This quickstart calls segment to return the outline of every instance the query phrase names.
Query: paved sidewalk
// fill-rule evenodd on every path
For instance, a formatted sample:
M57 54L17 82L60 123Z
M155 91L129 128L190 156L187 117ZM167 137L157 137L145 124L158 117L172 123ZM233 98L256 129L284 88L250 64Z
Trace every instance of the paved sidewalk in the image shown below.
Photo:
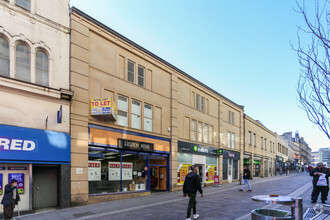
M30 214L21 217L21 219L27 220L32 219L37 220L54 219L58 220L77 219L83 220L84 219L128 219L123 217L123 213L127 213L127 216L137 215L135 219L173 219L169 216L178 216L174 219L185 219L183 214L185 211L187 202L187 198L183 198L181 190L176 192L169 192L153 193L149 196L107 202L54 210ZM304 177L300 177L307 174L296 173L289 176L282 175L265 178L256 178L251 182L252 184L253 191L257 191L258 186L263 186L274 182L283 180L284 181L294 180L296 176L304 179L305 182L301 183L300 184L298 189L290 194L292 196L298 196L303 195L304 201L304 208L313 207L310 203L311 179ZM225 184L220 187L216 187L212 186L204 188L204 196L209 198L214 197L226 201L226 198L232 202L240 198L235 198L233 194L235 193L239 196L243 194L238 194L238 190L241 186L236 181L235 183ZM241 217L236 219L250 219L249 209L245 209L241 210L234 207L225 207L224 205L221 207L214 207L214 212L220 212L219 208L223 209L223 214L230 209L234 209L236 215ZM264 207L266 204L252 202L250 199L253 194L244 194L246 202L244 203L253 205L254 207ZM212 206L212 201L200 200L203 202L196 208L206 206L209 208ZM227 215L221 215L222 217L217 219L235 219L230 217L227 212ZM155 216L154 212L163 213L163 217ZM208 217L204 214L203 219L216 219L213 217ZM143 218L139 217L142 211L143 215ZM167 212L168 217L163 212Z

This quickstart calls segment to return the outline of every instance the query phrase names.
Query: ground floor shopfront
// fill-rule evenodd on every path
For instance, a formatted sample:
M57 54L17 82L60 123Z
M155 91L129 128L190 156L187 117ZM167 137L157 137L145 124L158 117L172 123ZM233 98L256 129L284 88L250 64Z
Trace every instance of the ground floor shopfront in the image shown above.
M88 171L88 192L90 202L96 202L102 200L110 200L113 198L121 198L120 195L134 193L138 193L158 191L169 191L170 178L169 173L170 139L134 132L127 131L119 129L90 124L89 129Z
M222 178L220 178L224 181L232 182L234 180L239 180L240 166L240 153L238 152L226 150L223 150L223 161Z
M0 125L0 150L1 154L0 159L0 201L4 194L4 188L14 177L18 182L18 191L21 199L20 206L20 210L25 211L53 207L60 207L62 208L70 206L70 139L67 133L49 131L4 125ZM3 211L0 208L0 213Z
M254 177L269 177L274 175L274 171L275 163L273 159L273 158L265 156L257 155L253 155L253 157L251 153L245 153L244 156L244 166L247 166L250 170L253 178Z
M177 178L177 185L182 186L184 182L185 178L189 171L189 167L194 164L198 166L198 173L197 173L200 177L200 181L202 185L210 184L214 184L214 180L215 176L219 175L218 164L218 155L217 148L215 148L198 144L187 142L182 141L178 141L178 147Z

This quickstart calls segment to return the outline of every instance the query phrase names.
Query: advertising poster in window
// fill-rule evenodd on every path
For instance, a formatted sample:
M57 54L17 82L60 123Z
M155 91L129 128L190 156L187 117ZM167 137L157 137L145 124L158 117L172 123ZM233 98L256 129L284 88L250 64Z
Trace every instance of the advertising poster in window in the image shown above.
M189 167L193 165L189 164L182 164L182 165L180 164L179 174L180 178L178 180L178 185L183 185L187 174L188 174Z
M2 188L3 184L3 174L0 173L0 195L2 195L3 187Z
M19 194L23 194L24 192L24 174L22 173L9 173L8 176L8 182L10 183L12 179L16 179L17 181L17 190Z
M99 161L88 161L88 181L101 181L101 162Z
M214 178L217 167L212 165L207 165L206 168L206 182L209 183L214 183Z
M130 180L134 179L132 177L132 163L124 162L122 162L122 180Z
M108 162L109 174L109 181L115 181L120 180L120 162Z

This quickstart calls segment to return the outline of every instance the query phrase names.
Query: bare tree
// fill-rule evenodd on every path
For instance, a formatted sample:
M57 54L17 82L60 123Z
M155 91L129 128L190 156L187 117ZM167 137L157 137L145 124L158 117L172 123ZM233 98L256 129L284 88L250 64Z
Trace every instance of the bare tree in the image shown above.
M297 52L299 62L301 67L300 72L300 76L297 89L299 105L307 114L310 121L317 125L327 136L330 140L330 125L329 121L330 117L330 99L329 95L330 85L330 59L329 52L330 40L329 36L330 20L330 10L329 6L330 0L314 0L315 2L314 13L309 14L309 12L305 6L304 1L301 5L296 1L298 7L297 11L304 19L305 23L305 27L298 26L298 45L292 48ZM307 38L308 43L305 42Z

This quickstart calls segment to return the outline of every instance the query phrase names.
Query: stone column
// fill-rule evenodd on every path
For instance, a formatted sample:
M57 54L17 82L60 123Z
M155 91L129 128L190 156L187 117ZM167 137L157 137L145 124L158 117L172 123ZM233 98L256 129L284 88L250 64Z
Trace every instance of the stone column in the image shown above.
M75 93L72 99L71 114L71 201L72 205L85 204L89 203L88 202L88 140L89 136L88 131L89 104L88 94L89 90L89 28L80 23L80 20L78 16L73 14L71 17L71 24L72 28L71 35L71 58L70 56L71 64L71 90ZM82 168L83 172L76 172Z

